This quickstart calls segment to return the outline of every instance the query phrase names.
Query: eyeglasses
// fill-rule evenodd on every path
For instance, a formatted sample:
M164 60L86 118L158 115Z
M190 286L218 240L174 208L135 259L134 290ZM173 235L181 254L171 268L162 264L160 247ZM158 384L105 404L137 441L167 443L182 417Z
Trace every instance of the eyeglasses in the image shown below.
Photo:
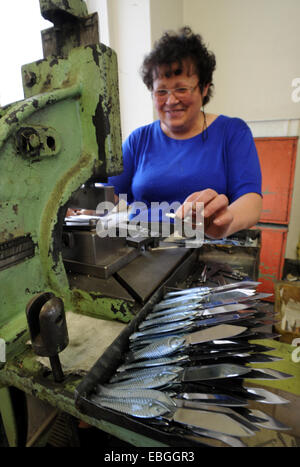
M180 99L190 97L191 95L198 86L199 82L193 87L180 87L172 89L158 89L152 92L152 94L156 100L160 101L164 101L168 99L169 95L173 94L177 99Z

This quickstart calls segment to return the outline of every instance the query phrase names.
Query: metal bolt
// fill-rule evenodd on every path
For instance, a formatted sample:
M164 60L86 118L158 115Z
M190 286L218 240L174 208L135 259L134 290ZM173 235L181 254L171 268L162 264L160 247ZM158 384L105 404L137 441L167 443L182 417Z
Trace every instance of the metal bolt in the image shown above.
M37 80L36 74L33 72L25 72L25 77L24 75L25 80L25 84L27 87L31 87L36 84Z
M34 133L32 133L29 137L29 142L30 146L34 149L34 148L38 148L40 144L40 140L38 135Z

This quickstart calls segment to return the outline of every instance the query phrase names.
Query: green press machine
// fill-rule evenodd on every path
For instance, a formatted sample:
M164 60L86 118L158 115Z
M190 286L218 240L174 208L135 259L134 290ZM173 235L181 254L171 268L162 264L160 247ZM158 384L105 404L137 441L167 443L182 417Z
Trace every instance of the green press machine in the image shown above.
M151 250L147 239L129 241L125 238L99 238L92 224L84 229L65 226L65 217L68 207L94 209L99 202L113 199L111 188L98 185L106 182L108 177L122 172L122 143L118 87L118 71L116 53L99 42L98 13L88 14L84 0L40 0L41 15L53 23L53 27L42 31L43 59L22 66L24 99L0 108L0 397L1 430L5 432L9 446L21 446L25 444L27 410L25 393L31 395L72 416L84 419L90 424L116 435L114 426L79 415L74 404L74 390L81 378L74 374L63 379L58 354L69 344L64 310L115 322L129 323L159 286L191 253L188 249ZM46 374L37 359L37 355L49 357L53 371ZM120 435L120 428L117 435L127 439L126 430ZM135 443L139 444L137 433Z

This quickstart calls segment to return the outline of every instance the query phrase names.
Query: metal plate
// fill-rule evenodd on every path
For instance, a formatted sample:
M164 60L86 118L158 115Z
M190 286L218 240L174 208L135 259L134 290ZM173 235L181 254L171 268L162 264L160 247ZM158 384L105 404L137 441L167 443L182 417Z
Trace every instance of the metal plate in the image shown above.
M131 263L124 267L115 274L115 276L136 298L140 302L144 303L150 296L170 275L175 268L190 254L190 250L184 248L180 249L176 249L154 250L145 252Z

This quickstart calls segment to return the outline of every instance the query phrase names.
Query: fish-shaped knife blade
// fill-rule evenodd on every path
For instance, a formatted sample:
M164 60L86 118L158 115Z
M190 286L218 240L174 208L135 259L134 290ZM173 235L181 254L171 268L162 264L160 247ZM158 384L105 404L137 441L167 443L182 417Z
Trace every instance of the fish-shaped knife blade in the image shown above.
M163 298L169 298L178 296L198 293L201 294L215 293L221 291L237 289L251 288L255 288L261 283L254 281L240 281L238 282L230 283L219 286L213 287L196 287L167 292Z
M162 314L157 316L150 314L146 316L145 320L140 323L139 328L140 329L170 322L179 321L193 319L205 318L217 316L229 313L245 311L247 313L250 308L251 312L258 315L258 311L255 309L251 309L250 305L238 304L233 304L231 305L221 306L206 310L190 309L190 308L179 311L171 312Z
M181 321L176 321L160 325L156 324L153 328L153 324L147 325L147 320L139 326L139 331L135 333L135 337L143 337L147 335L158 334L162 334L166 332L175 331L183 329L190 332L203 327L213 326L222 323L227 323L232 322L243 319L247 319L254 316L254 313L250 312L246 313L229 313L222 315L215 316L208 318L199 319L197 320L193 319Z
M189 294L190 295L176 297L161 301L153 307L154 312L162 309L175 307L191 303L207 303L218 302L231 303L235 303L241 300L246 300L252 297L257 295L254 290L250 289L236 289L207 295Z
M174 367L171 366L166 369L158 367L151 368L148 372L144 370L125 372L114 376L113 380L107 387L111 389L153 389L157 389L171 384L186 383L184 382L214 380L232 378L239 376L243 376L250 372L251 368L239 365L229 364L216 364L204 366L183 368L178 366Z
M242 326L235 326L226 324L222 324L202 330L180 336L173 336L157 339L153 343L149 344L137 351L130 354L128 361L141 360L147 358L156 358L170 355L176 352L180 349L182 349L191 345L199 344L218 339L223 339L232 338L242 333L248 329ZM128 339L132 339L131 335Z
M273 294L265 293L258 293L248 296L246 295L238 297L237 296L230 298L228 297L220 299L218 296L218 300L211 300L204 302L195 299L185 300L179 300L174 303L167 303L167 301L162 301L156 304L153 308L151 313L151 317L158 316L162 316L163 314L167 314L171 311L172 313L184 310L185 309L197 309L208 310L211 308L227 305L235 304L239 303L248 304L255 301L270 297ZM158 315L158 311L160 314Z

